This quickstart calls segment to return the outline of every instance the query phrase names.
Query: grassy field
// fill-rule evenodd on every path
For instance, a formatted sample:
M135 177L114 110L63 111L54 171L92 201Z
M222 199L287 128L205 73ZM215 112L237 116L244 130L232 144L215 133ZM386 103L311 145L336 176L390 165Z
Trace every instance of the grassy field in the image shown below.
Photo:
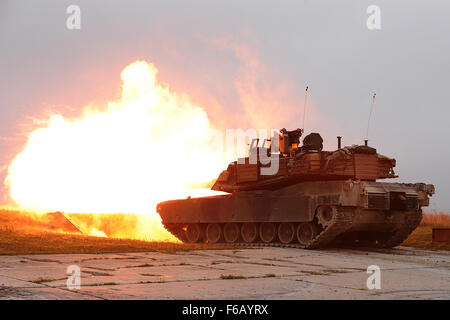
M146 252L150 251L168 253L175 253L179 251L183 251L207 249L224 249L224 246L211 246L191 244L185 244L169 242L150 242L137 240L123 239L117 239L89 236L65 234L53 232L29 233L20 233L16 231L0 230L0 255L35 254L51 254L74 253L90 253L94 254L103 253L136 252Z
M52 215L38 215L34 213L23 213L15 211L5 210L0 210L0 255L33 254L90 253L144 252L149 251L171 253L182 251L206 249L223 249L232 248L232 246L210 246L199 244L186 244L164 241L147 241L128 239L123 239L112 237L103 237L89 236L73 233L73 230L62 220ZM122 221L115 215L112 220L118 223ZM106 234L110 231L111 225L105 225Z
M450 228L450 215L442 213L428 213L424 215L422 221L418 228L404 241L402 245L424 249L433 250L450 250L450 243L446 243L432 242L432 229L435 228L445 227Z
M232 247L186 244L170 242L146 241L108 237L99 237L70 233L70 230L65 230L66 226L58 221L53 217L45 217L30 213L23 213L12 211L0 210L0 255L31 254L89 253L107 253L152 251L170 253L181 251L205 249L223 249ZM402 245L431 250L450 250L450 243L432 243L432 227L450 227L450 214L434 214L425 214L421 224L408 238Z

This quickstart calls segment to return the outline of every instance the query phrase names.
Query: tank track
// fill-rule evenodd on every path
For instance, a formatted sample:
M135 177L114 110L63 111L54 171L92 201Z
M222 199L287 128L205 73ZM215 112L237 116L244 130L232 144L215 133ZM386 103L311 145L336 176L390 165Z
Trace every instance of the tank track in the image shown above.
M183 242L187 242L186 235L185 237L185 232L181 226L177 224L165 224L163 223L164 228L167 230L178 239Z
M401 244L417 227L420 223L422 219L422 210L416 210L418 211L408 213L405 219L405 223L399 226L396 231L391 234L389 238L377 245L377 247L389 248L397 246Z
M334 217L332 222L327 228L323 230L313 239L306 245L302 245L299 243L292 243L286 244L278 242L267 243L263 242L254 242L250 243L244 242L229 243L223 242L213 244L215 245L232 245L241 246L264 247L285 247L309 249L314 249L323 247L329 244L339 235L345 232L351 227L354 214L352 210L341 208L339 209ZM166 229L167 230L178 239L183 242L187 242L182 226L178 224L163 224Z
M312 249L323 247L328 245L341 234L348 230L352 225L354 215L354 211L350 209L346 209L341 207L337 211L336 215L334 215L333 219L330 225L322 231L306 246L302 246L303 248Z
M333 243L333 241L352 227L353 219L355 214L353 209L342 207L337 210L337 214L333 218L332 223L326 228L320 231L319 234L306 245L298 243L289 243L273 242L269 243L261 242L243 242L229 243L223 242L213 244L215 245L231 245L253 247L280 247L291 248L314 249L325 247ZM394 231L387 234L385 239L377 242L369 243L365 243L363 247L386 248L391 248L399 245L415 230L422 220L422 211L406 212L405 221L397 226ZM188 242L182 224L164 224L164 227L173 235L182 242ZM339 245L339 241L336 241L336 245Z
M306 245L298 243L287 243L275 242L267 243L259 241L250 243L244 242L229 243L223 242L213 244L218 245L252 247L282 247L291 248L314 249L325 247L333 243L339 246L339 241L332 242L352 227L353 219L355 215L351 208L340 207L333 219L332 223L326 228L320 231L319 234ZM422 211L418 210L406 214L404 223L398 225L394 231L388 234L384 240L374 243L365 243L364 247L383 248L391 248L399 245L415 230L420 223L422 218ZM188 242L182 224L164 224L164 227L173 235L182 242Z

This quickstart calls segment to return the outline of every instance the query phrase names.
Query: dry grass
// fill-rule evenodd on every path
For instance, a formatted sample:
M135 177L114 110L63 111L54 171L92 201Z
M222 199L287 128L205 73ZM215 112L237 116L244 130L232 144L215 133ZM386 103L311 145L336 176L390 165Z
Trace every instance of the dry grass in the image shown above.
M448 213L427 213L423 215L423 220L422 218L421 226L440 227L450 227L450 214Z
M432 229L435 228L446 227L450 227L450 214L442 213L424 213L422 221L418 228L402 243L403 246L407 246L430 250L450 250L450 243L441 242L432 242Z
M25 213L14 211L0 210L0 255L37 254L82 254L89 253L93 254L106 253L133 252L154 252L175 253L179 251L183 251L209 249L226 249L235 248L235 246L211 246L199 244L187 244L171 242L159 242L88 236L79 234L67 233L62 233L62 226L55 226L55 220L51 219L31 213Z
M225 280L242 279L246 279L246 277L242 275L228 274L222 274L221 273L220 278Z
M42 232L38 234L18 232L14 231L0 230L0 255L37 254L63 254L72 253L84 254L88 253L92 254L107 253L134 252L152 252L175 253L181 251L208 249L223 249L228 248L223 246L210 246L198 244L187 244L167 242L151 242L136 240L120 239L116 239L97 237L46 232Z
M47 283L45 282L50 282L60 280L62 279L54 279L42 277L39 277L38 279L30 281L30 282L38 284ZM62 280L66 279L67 278L63 278Z
M54 254L77 253L108 253L131 252L144 252L149 251L171 253L182 251L206 249L225 249L236 248L231 246L215 246L196 244L187 244L168 242L154 242L126 239L120 239L88 236L56 232L59 228L52 225L53 221L48 221L33 213L23 213L12 211L0 210L0 255L31 254ZM432 243L432 227L450 227L450 214L440 213L426 213L423 218L421 225L404 241L402 245L431 250L450 250L450 243Z

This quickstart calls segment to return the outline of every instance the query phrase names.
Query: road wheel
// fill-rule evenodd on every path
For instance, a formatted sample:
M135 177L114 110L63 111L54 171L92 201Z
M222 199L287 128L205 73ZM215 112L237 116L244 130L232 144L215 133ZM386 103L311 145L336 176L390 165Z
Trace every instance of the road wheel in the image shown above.
M270 243L274 241L275 241L277 234L276 228L274 223L262 223L260 226L259 231L259 235L262 241L266 243Z
M304 223L300 223L297 229L297 237L298 241L300 244L305 246L309 244L318 234L319 230L317 226L314 223L310 222L306 222Z
M243 240L248 243L252 243L252 242L256 241L258 235L257 226L253 223L243 223L241 229L241 235Z
M203 240L203 230L200 224L194 223L187 225L185 233L187 241L191 243L195 243L200 242Z
M333 206L321 206L317 208L317 219L319 224L324 228L328 227L332 223L333 219L337 212L337 209Z
M293 242L296 236L296 231L293 223L281 223L278 227L278 236L281 242L287 244Z
M235 223L227 223L224 228L224 237L226 242L229 243L234 243L238 241L240 233L239 225Z
M220 242L220 241L222 237L222 229L220 225L216 223L208 224L208 225L206 229L206 236L208 243L214 244L215 243Z

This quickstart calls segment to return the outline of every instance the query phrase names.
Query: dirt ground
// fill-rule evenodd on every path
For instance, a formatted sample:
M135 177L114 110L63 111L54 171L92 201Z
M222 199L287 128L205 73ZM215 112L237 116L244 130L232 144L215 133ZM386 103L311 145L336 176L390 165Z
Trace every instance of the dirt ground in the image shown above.
M185 251L173 253L151 252L95 254L57 254L0 256L0 299L450 299L450 253L446 251L428 251L403 247L371 251L343 249L331 249L314 251L289 248L277 248ZM80 289L67 288L67 267L76 265L80 271ZM367 280L370 275L366 269L371 265L379 266L381 289L368 289Z

